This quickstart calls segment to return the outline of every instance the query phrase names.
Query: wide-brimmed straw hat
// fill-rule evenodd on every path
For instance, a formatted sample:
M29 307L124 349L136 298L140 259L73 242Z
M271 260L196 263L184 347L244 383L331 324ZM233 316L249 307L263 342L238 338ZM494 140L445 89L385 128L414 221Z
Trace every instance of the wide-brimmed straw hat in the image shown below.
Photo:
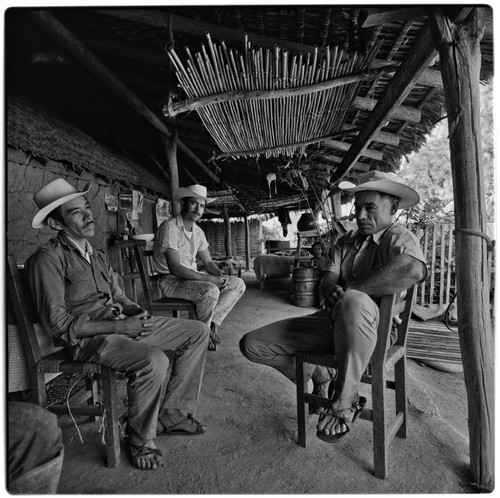
M343 181L339 183L338 188L346 191L352 193L363 191L375 191L392 195L400 199L399 208L406 209L414 206L420 202L420 196L414 189L398 181L397 177L391 173L387 173L376 170L373 170L359 175L357 185L349 181Z
M83 191L78 191L71 185L63 179L59 178L46 185L36 193L33 198L35 203L39 209L32 222L32 228L43 228L47 226L46 219L49 214L56 208L61 205L87 193L90 188L90 182L85 186Z
M182 187L175 190L172 195L174 201L178 202L184 198L188 197L192 197L205 200L204 201L208 204L214 201L216 199L207 198L207 187L197 184L186 187Z

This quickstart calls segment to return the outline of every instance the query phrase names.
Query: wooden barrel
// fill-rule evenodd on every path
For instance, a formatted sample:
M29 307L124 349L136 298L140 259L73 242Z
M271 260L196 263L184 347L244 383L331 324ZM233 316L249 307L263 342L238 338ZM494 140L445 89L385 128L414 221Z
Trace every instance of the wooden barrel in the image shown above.
M293 268L292 279L291 301L295 306L304 307L314 307L319 305L319 294L320 272L319 268Z

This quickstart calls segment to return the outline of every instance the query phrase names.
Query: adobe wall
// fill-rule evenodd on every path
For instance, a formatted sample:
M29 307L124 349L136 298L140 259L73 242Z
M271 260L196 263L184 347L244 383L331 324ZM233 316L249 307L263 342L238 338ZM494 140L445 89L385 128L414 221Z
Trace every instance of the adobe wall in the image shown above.
M106 209L104 200L106 194L119 195L120 187L118 183L108 183L90 172L84 171L77 173L71 168L62 163L34 156L9 146L7 150L7 159L5 175L7 216L5 220L6 238L6 254L16 254L18 263L22 264L35 250L37 246L55 236L55 232L49 228L34 230L31 225L33 218L37 211L33 198L34 193L43 186L58 178L63 178L80 190L90 181L91 189L87 197L91 203L94 216L96 220L96 237L91 241L94 246L105 250L110 254L110 246L112 242L122 230L124 223L123 213L110 212ZM199 223L205 232L210 245L211 256L225 257L224 236L224 223L216 223L203 220ZM245 242L244 221L231 222L233 256L237 256L245 263ZM262 253L263 244L260 240L260 221L255 219L249 222L250 230L251 260ZM144 213L140 214L139 224L143 229L143 233L150 233L156 228L152 222L155 199L144 199Z
M37 246L55 235L54 231L49 228L34 230L31 225L34 216L38 210L33 200L34 193L46 184L60 177L66 180L78 189L82 189L87 182L91 182L91 188L88 197L91 202L94 214L98 222L96 226L95 246L105 248L108 240L116 233L116 213L107 213L104 203L104 195L111 191L92 174L85 172L78 175L63 164L55 161L49 161L43 164L36 158L28 155L23 151L8 147L7 153L6 176L6 199L7 209L6 230L7 242L6 253L16 255L18 263L23 263L29 255L33 253Z

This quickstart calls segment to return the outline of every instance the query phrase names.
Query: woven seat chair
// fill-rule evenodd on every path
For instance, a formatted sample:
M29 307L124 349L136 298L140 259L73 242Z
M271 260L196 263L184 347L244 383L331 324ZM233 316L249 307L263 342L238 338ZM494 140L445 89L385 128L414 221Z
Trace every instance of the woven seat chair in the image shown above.
M381 301L377 341L376 346L368 367L360 381L371 385L372 408L363 411L360 418L373 421L374 476L385 479L387 473L389 446L395 436L406 438L407 434L406 354L406 341L415 287L410 287L403 298L398 295L384 296ZM298 421L298 445L306 447L306 404L330 408L331 400L307 392L304 373L304 363L338 368L337 360L334 355L311 353L298 353L296 358L297 415ZM395 392L395 414L391 418L387 408L387 388ZM390 339L393 323L396 323L397 338L391 346ZM388 380L388 373L394 367L394 380ZM399 316L399 324L392 319Z
M111 468L117 467L120 463L119 415L116 384L116 372L112 369L94 362L84 362L74 361L69 358L65 349L56 348L52 351L42 355L35 328L39 320L36 309L28 289L23 270L18 267L15 256L8 256L7 272L8 299L13 309L26 359L30 388L30 395L31 401L50 410L55 413L69 413L68 404L72 415L78 416L88 416L93 420L97 417L106 417L105 432L107 466ZM59 405L47 404L45 377L46 373L60 373L72 375L84 375L86 379L86 388L82 401L81 396L67 399L67 403ZM102 390L99 385L99 378L102 382ZM78 404L72 404L78 400Z

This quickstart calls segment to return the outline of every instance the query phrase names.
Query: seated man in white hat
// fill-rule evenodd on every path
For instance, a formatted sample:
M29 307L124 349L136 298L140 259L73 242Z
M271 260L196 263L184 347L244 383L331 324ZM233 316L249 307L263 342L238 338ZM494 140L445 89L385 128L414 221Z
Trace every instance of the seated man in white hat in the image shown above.
M187 299L195 302L196 318L211 327L209 350L216 350L220 339L217 333L217 328L241 297L246 289L243 279L235 276L225 276L212 259L205 234L196 223L202 218L206 204L210 203L212 199L207 198L207 188L201 185L192 185L187 187L176 189L173 193L173 200L181 203L181 212L176 217L163 221L155 235L154 246L154 262L156 270L162 275L159 285L166 297ZM205 271L197 271L197 256L201 259Z
M330 374L323 382L332 382L333 395L331 407L321 413L317 427L317 437L328 442L336 442L350 431L350 426L361 412L366 401L358 395L359 384L376 345L379 311L376 301L379 296L402 292L425 279L427 272L425 260L416 237L402 225L392 222L397 210L415 206L420 201L417 192L398 181L394 175L377 171L372 171L359 175L358 186L348 182L341 182L338 187L354 194L357 229L340 236L332 266L324 274L320 286L326 308L308 316L282 320L247 333L240 341L240 350L251 361L273 367L295 382L295 352L314 352L335 354L339 363L339 370ZM306 379L314 381L315 365L308 365L310 370Z
M34 228L50 227L57 231L57 236L38 248L26 263L28 283L44 329L54 337L56 345L65 346L74 360L94 361L124 372L128 379L128 417L127 424L128 446L132 464L142 470L153 470L162 464L162 455L154 440L157 435L194 435L204 433L207 428L191 417L200 393L209 337L209 328L200 322L167 317L148 317L147 312L127 298L118 284L108 258L104 252L91 246L88 239L95 235L95 222L90 205L85 195L89 190L88 184L83 191L78 191L63 179L57 179L44 187L34 195L34 200L39 210L32 222ZM169 360L166 352L172 352Z

